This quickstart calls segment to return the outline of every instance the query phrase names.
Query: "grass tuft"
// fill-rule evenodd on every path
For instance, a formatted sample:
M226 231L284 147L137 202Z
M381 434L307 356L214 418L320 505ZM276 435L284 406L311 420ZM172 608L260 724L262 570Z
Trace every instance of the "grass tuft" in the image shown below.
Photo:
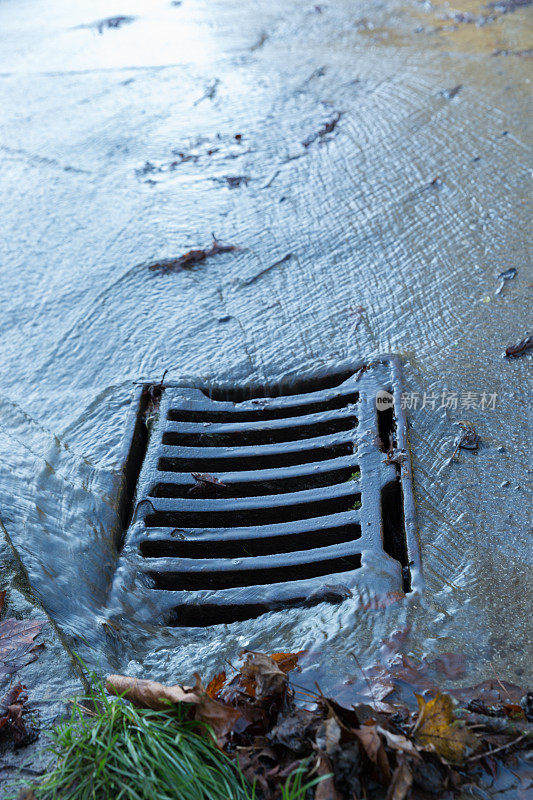
M37 800L246 800L250 797L248 784L226 755L217 748L210 732L205 726L165 713L136 708L119 698L109 698L101 684L97 684L88 697L76 699L69 719L54 730L52 751L57 759L54 769L42 782L31 787ZM86 716L87 706L96 710L93 716Z

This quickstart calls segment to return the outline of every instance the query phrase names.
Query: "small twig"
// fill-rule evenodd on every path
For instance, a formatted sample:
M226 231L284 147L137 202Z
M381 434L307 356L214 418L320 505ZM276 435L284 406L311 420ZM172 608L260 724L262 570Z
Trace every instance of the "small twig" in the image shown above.
M361 666L357 658L353 652L350 653L353 657L366 683L370 693L373 704L376 706L377 702L374 695L372 686L369 680Z
M507 696L508 700L512 703L512 698L507 689L506 689L497 675L495 668L492 662L489 662L491 667L492 668L494 677L497 682L500 686L503 691Z
M169 370L167 369L165 369L162 378L160 382L157 386L156 388L163 388L163 385L165 377Z
M478 755L474 756L468 758L467 761L472 762L480 760L486 757L489 757L495 754L511 747L515 745L519 742L528 737L524 734L511 742L494 749Z

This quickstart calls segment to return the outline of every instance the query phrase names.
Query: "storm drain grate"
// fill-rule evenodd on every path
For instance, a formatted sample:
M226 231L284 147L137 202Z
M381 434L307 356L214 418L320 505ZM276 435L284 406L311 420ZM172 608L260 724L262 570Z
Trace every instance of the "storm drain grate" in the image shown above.
M280 607L340 600L366 588L369 594L410 590L419 580L419 556L414 525L414 510L404 417L400 405L400 366L394 357L382 357L371 364L268 387L223 388L204 390L173 385L143 389L144 406L154 393L159 407L152 419L148 438L142 428L142 408L136 423L136 450L147 447L135 495L129 494L133 516L125 535L123 554L130 566L146 577L159 621L172 625L200 626L249 618ZM382 404L376 408L376 394L388 391Z

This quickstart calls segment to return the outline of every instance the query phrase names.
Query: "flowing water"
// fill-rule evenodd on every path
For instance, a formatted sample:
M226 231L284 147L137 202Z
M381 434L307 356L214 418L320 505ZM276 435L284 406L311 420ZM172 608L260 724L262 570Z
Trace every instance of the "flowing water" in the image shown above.
M300 683L334 691L358 675L358 667L379 660L383 642L400 630L405 651L418 657L452 651L465 654L469 683L495 675L524 685L531 676L531 603L528 482L531 477L530 357L503 360L503 349L528 334L528 292L531 288L526 231L529 221L527 122L531 93L527 56L529 8L501 12L469 0L453 8L441 2L259 2L122 0L112 6L113 21L108 2L0 1L1 181L0 299L1 325L0 510L7 534L23 563L32 589L87 665L171 681L186 681L196 669L207 677L245 647L265 651L306 651ZM128 621L143 596L133 596L119 609L106 605L117 558L113 542L122 441L135 381L159 379L209 381L275 380L285 373L384 353L399 352L404 365L425 593L415 600L384 605L366 596L204 629L167 629ZM241 249L211 257L189 271L153 272L148 265L210 244L212 235ZM479 451L463 451L448 465L460 419L473 423L483 442ZM498 275L512 267L517 275L503 284Z

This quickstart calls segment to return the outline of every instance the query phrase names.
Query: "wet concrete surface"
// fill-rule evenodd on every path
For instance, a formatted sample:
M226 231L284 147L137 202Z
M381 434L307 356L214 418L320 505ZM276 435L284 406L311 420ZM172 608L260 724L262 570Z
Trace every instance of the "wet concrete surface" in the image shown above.
M32 590L91 667L174 680L211 672L245 646L265 651L308 649L301 679L332 691L354 675L353 651L361 663L375 662L380 643L396 630L409 630L404 649L417 656L452 651L466 654L469 683L496 675L524 685L531 677L530 495L531 463L530 356L504 361L504 348L531 333L530 294L528 113L531 109L529 8L491 7L467 0L453 7L443 3L263 2L143 2L51 4L2 0L0 8L1 181L0 299L2 311L0 458L0 504L2 521L28 575ZM172 630L128 625L128 609L105 606L116 563L112 534L122 439L134 381L157 379L211 381L270 380L348 359L370 358L382 352L399 352L404 368L425 590L424 598L380 608L367 595L308 610L295 609L217 628ZM210 244L212 235L241 249L211 257L189 270L152 271L149 265ZM472 422L483 441L479 451L463 451L447 466L460 420ZM39 676L43 685L60 689L69 656ZM457 392L457 408L442 409L443 393ZM497 294L500 273L512 268L518 272ZM0 573L9 588L9 567Z

